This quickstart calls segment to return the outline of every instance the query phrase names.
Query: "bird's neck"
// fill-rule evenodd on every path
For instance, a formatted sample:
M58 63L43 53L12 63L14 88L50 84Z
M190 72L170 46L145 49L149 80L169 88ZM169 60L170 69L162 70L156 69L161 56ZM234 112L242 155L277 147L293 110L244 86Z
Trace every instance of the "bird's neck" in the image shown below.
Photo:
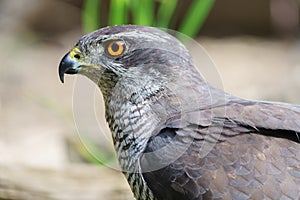
M103 72L100 77L98 76L97 80L95 82L99 87L103 95L105 102L107 102L110 97L112 93L112 91L119 79L119 77L114 73L111 71L107 70Z
M151 107L154 104L149 100L148 100L134 104L130 101L126 101L121 104L117 101L122 101L117 98L113 98L106 102L106 119L108 123L111 130L114 144L119 160L119 162L124 171L133 171L137 172L139 169L135 167L137 167L138 161L141 155L146 147L147 143L153 132L155 132L155 127L160 127L161 119L157 115L157 113L154 113Z
M133 82L137 79L131 80L126 76L126 80L121 80L109 91L109 95L104 97L106 110L106 119L111 130L115 148L118 156L121 167L126 171L139 170L136 168L137 163L145 148L150 137L157 131L156 129L161 128L167 117L164 106L162 101L165 93L163 85L163 81L154 84L149 80L145 80L137 82Z

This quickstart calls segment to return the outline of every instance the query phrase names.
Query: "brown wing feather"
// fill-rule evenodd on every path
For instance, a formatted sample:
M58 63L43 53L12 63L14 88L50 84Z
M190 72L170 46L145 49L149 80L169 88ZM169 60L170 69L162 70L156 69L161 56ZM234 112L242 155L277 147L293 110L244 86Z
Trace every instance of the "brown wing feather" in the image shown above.
M168 165L158 170L145 173L144 178L154 193L165 194L170 196L158 196L162 199L176 199L176 197L187 199L260 199L264 198L277 199L283 198L288 199L300 199L300 146L299 142L284 136L288 134L296 134L300 131L299 116L300 110L297 106L292 108L286 104L274 104L263 102L245 105L233 103L226 108L226 114L221 117L216 116L220 108L212 110L214 116L209 126L202 120L195 119L202 111L193 112L183 116L188 122L179 124L174 122L176 128L163 129L158 135L152 138L148 144L147 151L155 152L165 146L172 146L177 149L183 149L181 156ZM172 159L172 151L164 151L164 153L157 153L151 158L143 156L141 162L142 169L148 168L151 164ZM276 136L264 133L266 130L273 132ZM190 123L196 121L200 123L194 124ZM160 185L165 187L154 187ZM169 122L170 127L173 124ZM188 148L184 148L188 144Z

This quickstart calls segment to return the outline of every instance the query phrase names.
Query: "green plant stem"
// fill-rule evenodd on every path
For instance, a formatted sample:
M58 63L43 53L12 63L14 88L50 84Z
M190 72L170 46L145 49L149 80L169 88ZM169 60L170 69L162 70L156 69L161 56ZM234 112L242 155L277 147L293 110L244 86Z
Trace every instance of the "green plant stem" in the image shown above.
M117 25L126 24L127 22L127 0L111 0L110 3L109 23L109 25Z
M180 32L187 35L191 37L195 37L198 32L201 28L213 5L215 1L216 0L194 0L189 9L179 29Z
M80 155L84 157L88 162L99 165L108 164L114 163L117 159L116 159L115 155L111 155L107 153L100 151L99 149L94 142L86 138L80 138L83 140L78 144L77 145L79 146L75 146L75 147Z
M84 33L88 33L97 29L100 27L100 23L99 16L100 16L99 12L100 8L100 0L85 0L82 16L83 24L83 29Z
M153 25L154 13L154 1L152 0L131 0L130 2L132 14L133 14L133 20L134 24L147 26L151 26Z
M159 27L168 28L170 24L171 17L172 17L176 8L178 1L179 0L161 0L161 2L160 6L158 10L157 17L157 24L155 24Z

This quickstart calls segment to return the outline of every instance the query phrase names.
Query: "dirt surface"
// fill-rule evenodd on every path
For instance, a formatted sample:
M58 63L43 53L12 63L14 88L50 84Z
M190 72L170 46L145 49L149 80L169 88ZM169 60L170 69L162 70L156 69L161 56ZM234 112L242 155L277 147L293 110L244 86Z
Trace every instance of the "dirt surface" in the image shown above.
M44 169L20 166L0 166L1 173L0 178L0 199L17 199L40 200L87 200L108 199L117 200L134 199L124 177L120 176L118 172L97 166L87 165L73 165L59 169Z

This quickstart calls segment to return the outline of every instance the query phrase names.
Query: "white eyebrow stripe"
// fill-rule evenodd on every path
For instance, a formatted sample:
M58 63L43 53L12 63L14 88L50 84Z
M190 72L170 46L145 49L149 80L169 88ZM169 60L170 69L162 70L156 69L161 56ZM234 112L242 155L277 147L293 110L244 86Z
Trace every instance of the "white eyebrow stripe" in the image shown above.
M136 30L133 31L120 33L114 34L114 36L118 37L122 37L126 36L124 37L136 38L140 38L140 37L142 33L143 38L147 39L151 40L149 39L153 40L153 39L161 41L166 42L172 38L170 37L166 37L165 35L161 35L155 34L149 32L149 33Z

